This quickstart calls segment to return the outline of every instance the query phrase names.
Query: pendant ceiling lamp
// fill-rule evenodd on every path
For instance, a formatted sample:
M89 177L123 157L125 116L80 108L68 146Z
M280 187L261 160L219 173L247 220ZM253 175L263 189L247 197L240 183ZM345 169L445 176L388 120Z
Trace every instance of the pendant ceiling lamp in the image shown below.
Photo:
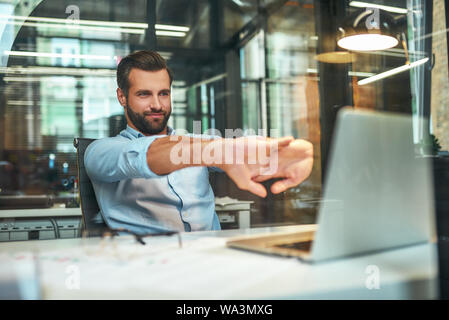
M338 29L338 34L337 43L339 47L351 51L373 51L390 49L398 45L399 42L394 18L386 11L376 8L367 8L358 11L348 17Z

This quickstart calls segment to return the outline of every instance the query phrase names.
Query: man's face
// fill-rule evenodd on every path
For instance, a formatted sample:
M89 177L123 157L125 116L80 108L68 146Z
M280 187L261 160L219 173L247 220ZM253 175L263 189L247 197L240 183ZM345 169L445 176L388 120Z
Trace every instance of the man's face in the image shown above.
M121 89L117 89L117 95L120 102L125 109L128 125L138 131L145 135L166 134L167 123L171 113L171 100L170 81L168 73L165 69L157 71L146 71L133 68L129 75L129 86L128 99L124 94Z

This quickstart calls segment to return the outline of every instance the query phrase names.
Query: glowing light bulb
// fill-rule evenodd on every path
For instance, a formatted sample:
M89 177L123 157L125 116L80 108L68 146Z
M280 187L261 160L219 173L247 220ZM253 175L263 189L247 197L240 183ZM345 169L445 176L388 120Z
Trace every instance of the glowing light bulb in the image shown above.
M395 38L391 36L376 34L361 34L359 35L354 35L342 38L336 43L341 47L347 50L354 51L368 51L383 50L391 48L396 46L400 42Z

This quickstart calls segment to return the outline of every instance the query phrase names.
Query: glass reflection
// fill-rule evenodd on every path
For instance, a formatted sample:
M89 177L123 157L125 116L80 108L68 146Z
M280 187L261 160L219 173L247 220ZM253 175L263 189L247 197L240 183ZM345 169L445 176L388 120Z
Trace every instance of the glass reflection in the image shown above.
M343 106L407 113L414 116L414 143L419 154L427 156L444 155L449 148L448 111L448 55L446 9L443 0L360 1L332 2L305 0L282 1L232 0L136 0L130 1L54 0L0 1L0 195L51 195L68 206L75 205L76 167L75 150L72 144L74 137L100 138L115 135L127 124L116 96L115 67L122 57L135 50L156 49L166 58L175 75L172 91L173 110L169 125L176 129L194 130L194 121L201 121L201 131L216 129L224 134L226 128L252 130L264 129L267 134L290 135L311 141L315 147L315 165L312 175L304 184L281 195L264 200L252 198L234 187L223 176L211 177L216 195L253 200L252 226L304 223L313 223L317 211L336 112ZM396 22L398 34L405 35L406 47L401 40L396 47L388 50L365 52L347 52L337 47L338 25L354 12L369 7L377 7L391 15ZM406 70L379 78L374 77L408 65L407 60L413 65Z

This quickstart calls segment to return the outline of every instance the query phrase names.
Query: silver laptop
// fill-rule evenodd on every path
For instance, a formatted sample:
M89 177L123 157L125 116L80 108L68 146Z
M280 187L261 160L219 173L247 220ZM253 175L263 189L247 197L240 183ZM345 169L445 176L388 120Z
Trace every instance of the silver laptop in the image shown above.
M426 242L432 239L435 233L434 219L433 184L429 159L415 156L413 140L412 117L404 115L347 109L342 109L338 115L325 183L322 203L318 215L317 225L291 227L281 232L230 239L227 243L228 247L287 256L295 256L308 261L319 261L366 253Z

